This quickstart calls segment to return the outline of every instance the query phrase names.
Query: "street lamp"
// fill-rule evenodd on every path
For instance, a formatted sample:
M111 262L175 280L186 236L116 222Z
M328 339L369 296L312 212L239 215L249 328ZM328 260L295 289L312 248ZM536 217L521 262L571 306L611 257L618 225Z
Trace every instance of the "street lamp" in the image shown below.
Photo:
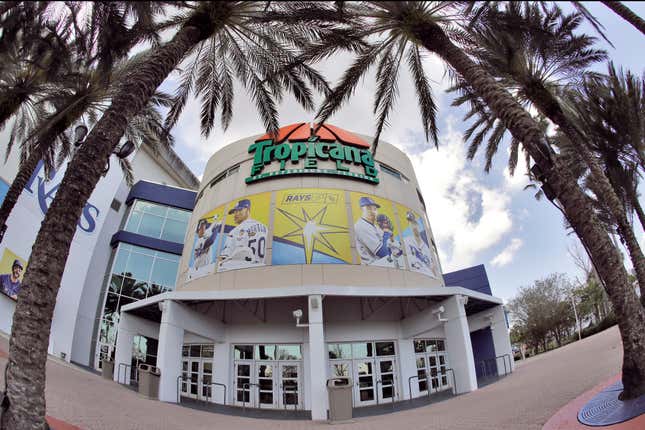
M80 125L75 128L74 134L75 138L74 145L75 147L79 147L83 142L88 133L88 128L84 125Z
M136 146L132 141L128 140L119 147L112 152L114 154L120 159L126 158L134 152L136 148ZM106 168L103 172L103 175L106 175L110 168L110 162L108 157Z

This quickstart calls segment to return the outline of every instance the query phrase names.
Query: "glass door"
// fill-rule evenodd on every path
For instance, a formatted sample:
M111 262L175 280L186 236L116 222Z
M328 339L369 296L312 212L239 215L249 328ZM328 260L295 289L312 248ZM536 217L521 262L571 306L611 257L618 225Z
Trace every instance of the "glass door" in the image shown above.
M375 388L376 382L376 370L374 365L375 363L373 359L365 359L363 360L354 360L354 380L356 381L355 390L355 406L364 406L376 404L376 392Z
M382 403L386 401L391 402L395 400L397 396L396 362L393 358L383 358L377 359L378 369L377 367L378 375L378 381L377 392L379 403Z
M280 399L279 397L280 407L287 409L288 408L298 409L301 405L300 386L300 378L301 368L299 363L279 363L280 387Z
M277 405L277 400L275 395L274 370L276 370L276 363L272 362L256 362L257 389L258 395L258 408L273 408Z
M255 397L252 393L255 391L255 386L251 385L251 370L253 366L253 362L236 362L234 366L235 385L235 404L240 405L253 406L253 402L250 401Z
M201 360L197 359L184 359L182 362L182 375L181 392L184 396L197 399L199 398L199 385L201 378Z

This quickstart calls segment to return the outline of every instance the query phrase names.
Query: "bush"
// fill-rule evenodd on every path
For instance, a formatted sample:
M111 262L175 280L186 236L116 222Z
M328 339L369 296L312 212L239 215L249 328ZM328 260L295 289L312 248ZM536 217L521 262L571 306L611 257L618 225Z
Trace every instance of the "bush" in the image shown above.
M587 327L583 329L581 334L582 338L584 338L600 332L609 328L617 323L616 316L612 313L611 313L597 324Z

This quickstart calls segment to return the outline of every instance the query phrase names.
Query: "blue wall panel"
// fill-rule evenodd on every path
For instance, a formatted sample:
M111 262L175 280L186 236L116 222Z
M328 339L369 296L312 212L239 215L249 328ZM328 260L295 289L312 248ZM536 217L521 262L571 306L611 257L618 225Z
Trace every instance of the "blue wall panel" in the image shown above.
M128 205L135 199L139 199L187 210L193 211L197 193L193 191L163 185L144 181L138 181L131 189L126 201Z
M170 253L177 255L181 255L183 250L183 244L153 238L135 233L124 231L119 231L113 235L110 243L113 248L120 242L126 243L147 248Z
M446 286L457 286L480 292L484 294L492 295L491 289L484 265L476 266L448 273L443 275Z

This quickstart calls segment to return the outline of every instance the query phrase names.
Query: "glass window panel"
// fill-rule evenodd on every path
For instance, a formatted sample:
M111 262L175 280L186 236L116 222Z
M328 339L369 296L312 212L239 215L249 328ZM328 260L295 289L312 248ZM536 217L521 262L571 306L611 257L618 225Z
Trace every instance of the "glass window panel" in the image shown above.
M437 350L440 351L445 351L445 344L444 340L437 340Z
M436 340L427 340L426 343L426 352L436 352L437 350Z
M427 383L424 379L424 381L419 381L418 385L419 387L419 391L426 391L427 389Z
M302 359L301 348L300 350L300 345L278 345L278 350L277 359L282 360L298 360Z
M201 356L205 358L212 358L214 355L214 345L203 345L202 347Z
M417 369L418 368L425 368L425 358L423 357L418 357L416 360Z
M360 400L363 401L369 401L374 400L374 393L373 389L368 389L364 390L360 390Z
M180 221L182 221L187 224L189 220L192 212L188 211L170 207L168 207L167 214L167 218L169 218Z
M351 350L351 344L328 344L328 351L330 359L349 359L352 357Z
M391 385L389 386L384 386L382 389L383 398L392 398L393 391L393 387Z
M362 388L372 387L374 383L372 376L368 376L360 376L359 379L359 387Z
M133 286L130 296L135 299L138 300L146 298L149 288L149 286L147 282L145 282L137 281Z
M426 373L425 369L418 369L417 374L419 380L423 380L426 379Z
M253 359L253 345L235 345L234 348L234 353L235 359Z
M358 374L361 375L371 375L372 373L372 363L364 362L360 362L362 363L358 363Z
M363 358L372 357L373 355L372 351L373 347L371 342L367 343L363 342L364 343L356 343L352 344L352 350L353 358Z
M101 323L100 337L99 342L109 345L114 344L116 337L116 326L111 321L107 320L102 320ZM105 349L107 352L107 347Z
M272 404L273 402L273 394L270 392L260 392L259 399L260 403L263 404Z
M132 297L135 288L136 280L131 278L124 278L123 285L121 291L121 295Z
M112 293L108 293L104 309L104 313L103 318L109 320L113 320L114 316L112 315L117 312L118 306L119 296Z
M388 373L393 372L393 362L388 360L386 361L382 361L379 363L380 367L380 372L383 373Z
M136 233L138 230L139 224L141 220L142 215L143 215L140 211L134 210L130 213L130 215L125 227L125 230L128 231Z
M157 238L161 236L162 227L164 223L164 218L157 216L149 214L144 214L142 217L141 223L139 227L138 233L142 235Z
M441 365L445 365L445 357L443 355L439 355L439 362Z
M147 345L147 354L149 357L152 356L156 357L157 356L158 346L158 341L157 339L145 337Z
M200 357L201 353L201 346L199 345L191 345L190 348L190 356L193 357Z
M189 356L189 346L185 345L182 348L182 356L187 357Z
M165 288L161 286L156 284L151 284L148 290L148 297L154 296L155 295L160 294L166 291L166 289Z
M298 397L297 393L285 393L284 396L284 403L287 405L297 405L298 403Z
M112 272L117 274L121 274L125 271L127 260L129 256L130 252L123 248L123 244L120 244L117 252Z
M250 379L245 377L238 377L237 380L237 388L245 388L245 384L249 384ZM246 387L247 390L251 388L250 387Z
M265 390L272 391L273 387L273 380L271 379L259 378L261 379L258 379L259 390Z
M242 402L249 403L250 399L250 392L245 390L241 390L237 392L237 401Z
M155 258L150 279L151 283L158 284L164 286L174 286L176 279L178 267L178 263L158 258Z
M429 359L429 365L435 367L437 365L436 358L435 356L430 356Z
M138 200L135 205L135 210L142 211L148 213L154 214L160 216L165 217L168 208L166 206L160 205L146 201Z
M170 219L166 219L162 234L161 235L161 239L168 241L179 243L183 243L187 224L186 222Z
M381 375L382 384L385 386L386 385L393 385L394 381L394 377L393 374L389 373L390 374L385 374Z
M139 280L148 281L150 277L150 273L153 261L152 256L148 254L144 254L136 252L132 252L128 261L126 268L126 273L131 274L128 276L135 278Z
M414 340L414 347L415 353L421 353L425 351L425 341L423 340Z
M261 360L275 360L276 354L276 345L256 345L256 359Z
M282 370L282 377L289 378L297 378L298 376L298 367L296 366L284 366Z
M385 356L394 355L395 351L394 342L376 342L376 352L377 356Z
M111 293L119 294L120 292L123 281L123 277L116 275L112 275L109 286L108 291Z
M209 375L212 374L212 362L203 362L203 372L205 375Z

